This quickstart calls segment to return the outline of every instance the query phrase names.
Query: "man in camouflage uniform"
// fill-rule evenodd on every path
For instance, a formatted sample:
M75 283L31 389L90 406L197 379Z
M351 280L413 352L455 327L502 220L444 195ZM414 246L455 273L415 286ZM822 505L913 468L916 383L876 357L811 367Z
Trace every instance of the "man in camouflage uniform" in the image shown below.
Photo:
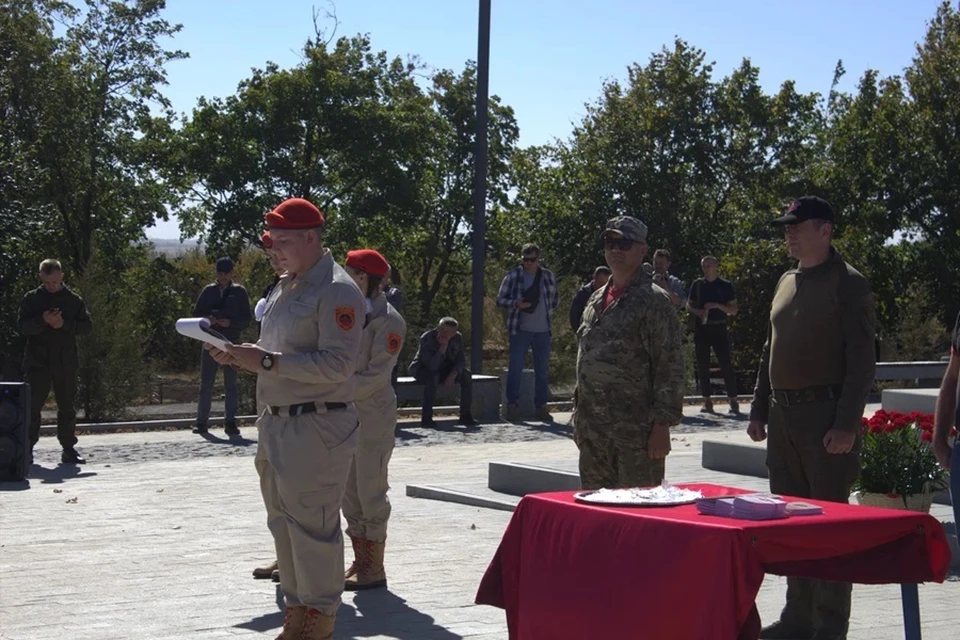
M680 423L685 382L685 370L681 347L681 331L675 307L668 293L653 285L652 276L642 268L647 249L647 227L636 218L624 216L611 219L602 235L606 261L613 273L607 284L593 294L587 304L578 334L577 382L573 420L575 441L580 451L579 469L583 489L593 489L660 485L665 475L665 458L670 450L670 427Z

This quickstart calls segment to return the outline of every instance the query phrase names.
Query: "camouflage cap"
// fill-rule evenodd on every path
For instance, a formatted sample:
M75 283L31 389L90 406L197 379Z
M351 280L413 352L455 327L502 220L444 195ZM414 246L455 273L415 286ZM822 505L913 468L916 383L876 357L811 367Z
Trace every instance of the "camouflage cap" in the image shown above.
M637 218L629 216L620 216L608 220L607 225L601 237L615 237L645 243L646 241L648 229L646 225Z

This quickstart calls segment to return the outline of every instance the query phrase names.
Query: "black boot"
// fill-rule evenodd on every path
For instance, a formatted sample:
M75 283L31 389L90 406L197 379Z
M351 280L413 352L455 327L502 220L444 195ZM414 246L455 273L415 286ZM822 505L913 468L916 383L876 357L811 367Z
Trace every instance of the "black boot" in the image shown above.
M65 464L85 464L85 460L74 447L70 447L63 450L61 457L61 462Z

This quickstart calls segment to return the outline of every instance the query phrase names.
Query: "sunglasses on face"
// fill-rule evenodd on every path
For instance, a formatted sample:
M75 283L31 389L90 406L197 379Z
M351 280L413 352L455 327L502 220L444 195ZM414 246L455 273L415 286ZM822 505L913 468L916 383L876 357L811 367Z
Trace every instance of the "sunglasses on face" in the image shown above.
M608 237L603 239L603 244L605 249L608 250L618 249L622 251L629 251L635 243L635 241L622 238L612 238Z
M524 256L522 259L523 262L528 263L534 263L538 262L539 258L540 257L534 256Z

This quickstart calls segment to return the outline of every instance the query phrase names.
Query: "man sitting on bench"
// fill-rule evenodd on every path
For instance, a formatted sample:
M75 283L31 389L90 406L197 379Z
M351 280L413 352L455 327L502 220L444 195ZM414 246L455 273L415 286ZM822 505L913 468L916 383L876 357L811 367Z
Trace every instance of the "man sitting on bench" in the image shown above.
M472 373L465 368L465 352L462 334L458 330L458 321L451 317L442 318L437 327L422 334L417 352L409 368L409 374L425 387L422 404L421 427L436 427L432 418L437 386L439 382L449 389L456 384L460 384L460 415L459 424L469 426L476 425L471 413L472 395Z

